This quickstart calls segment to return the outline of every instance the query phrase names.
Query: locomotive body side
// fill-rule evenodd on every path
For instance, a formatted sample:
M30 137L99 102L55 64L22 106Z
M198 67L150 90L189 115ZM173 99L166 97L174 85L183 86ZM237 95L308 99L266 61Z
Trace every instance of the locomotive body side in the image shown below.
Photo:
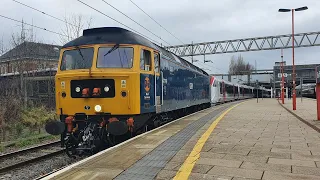
M161 107L161 112L165 112L189 107L197 105L206 104L210 104L209 84L210 80L208 75L201 73L189 66L187 67L180 62L178 58L173 59L172 58L170 62L164 54L160 55L161 59L161 71L163 75L163 103ZM157 89L161 90L160 88Z

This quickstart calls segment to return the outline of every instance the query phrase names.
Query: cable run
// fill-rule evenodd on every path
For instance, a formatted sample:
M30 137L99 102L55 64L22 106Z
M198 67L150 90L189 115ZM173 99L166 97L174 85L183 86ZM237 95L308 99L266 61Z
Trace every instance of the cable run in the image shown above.
M163 39L159 36L155 34L151 31L136 21L121 11L115 7L113 6L109 3L104 0L102 0L102 1L111 7L116 10L120 13L128 18L137 24L141 27L143 28L152 34L160 39L166 43L170 45L170 43L169 43Z
M131 0L130 0L132 4L133 4L145 14L157 24L170 34L183 44L186 44L184 43L178 38L170 32L159 23L147 13L141 8Z
M66 23L75 27L79 27L75 25L64 20L49 14L45 13L45 12L35 8L22 3L16 0L11 0L13 1L24 6L39 12L50 17L60 21Z
M142 34L128 26L113 18L104 13L93 7L87 4L80 0L76 0L79 2L92 9L107 17L120 24L126 27L136 33L146 38L159 44L162 44L158 42L147 36Z
M57 32L49 30L45 28L34 25L24 22L18 20L5 16L4 16L0 14L0 17L4 17L3 18L11 20L16 22L23 23L30 26L43 30L49 32L59 35L64 36L69 38L70 37Z

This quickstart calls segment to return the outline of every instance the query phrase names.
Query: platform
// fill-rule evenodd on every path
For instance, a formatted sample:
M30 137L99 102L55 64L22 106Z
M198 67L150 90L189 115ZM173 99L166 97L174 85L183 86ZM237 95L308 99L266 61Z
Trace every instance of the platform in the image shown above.
M180 119L158 129L149 132L110 149L106 150L47 177L44 179L218 179L223 180L227 179L238 180L246 178L251 179L320 179L320 143L319 133L299 120L285 109L274 99L259 99L258 103L254 99L238 104L238 102L220 105Z
M320 121L318 120L317 119L317 104L316 99L306 98L297 98L296 100L297 104L296 106L296 110L293 111L292 100L293 99L285 99L285 102L284 107L292 113L302 119L306 121L320 130ZM279 102L281 103L281 99Z

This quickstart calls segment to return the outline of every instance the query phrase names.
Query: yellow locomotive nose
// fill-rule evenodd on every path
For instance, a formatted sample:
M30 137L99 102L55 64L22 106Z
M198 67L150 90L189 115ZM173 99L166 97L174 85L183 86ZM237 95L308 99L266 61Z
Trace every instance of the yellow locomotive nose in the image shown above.
M120 72L122 71L112 73L98 72L92 71L92 77L88 77L87 72L81 72L77 70L77 72L73 72L71 77L69 72L67 77L64 73L56 74L56 88L57 94L56 98L58 115L59 114L68 115L74 116L76 114L95 115L103 113L106 113L114 115L126 115L139 114L140 110L139 89L134 86L130 86L133 84L139 84L139 74L131 71L130 75L123 75L129 72ZM62 88L61 81L63 85L65 85ZM61 94L65 92L65 96Z

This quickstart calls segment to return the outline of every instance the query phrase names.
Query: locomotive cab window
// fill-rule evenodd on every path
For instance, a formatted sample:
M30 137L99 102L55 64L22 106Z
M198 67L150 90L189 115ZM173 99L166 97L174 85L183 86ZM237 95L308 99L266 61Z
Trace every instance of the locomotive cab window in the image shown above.
M151 69L151 52L147 50L141 49L140 56L140 68L141 70L150 71Z
M154 64L155 70L156 73L160 73L160 58L158 53L154 52L154 62L155 66Z
M64 51L62 58L62 60L60 70L67 70L82 69L86 69L91 68L93 59L94 49L92 48L76 48L78 49L68 50Z
M129 47L114 47L116 48L110 47L100 47L98 51L97 66L97 68L132 68L133 62L133 48Z

